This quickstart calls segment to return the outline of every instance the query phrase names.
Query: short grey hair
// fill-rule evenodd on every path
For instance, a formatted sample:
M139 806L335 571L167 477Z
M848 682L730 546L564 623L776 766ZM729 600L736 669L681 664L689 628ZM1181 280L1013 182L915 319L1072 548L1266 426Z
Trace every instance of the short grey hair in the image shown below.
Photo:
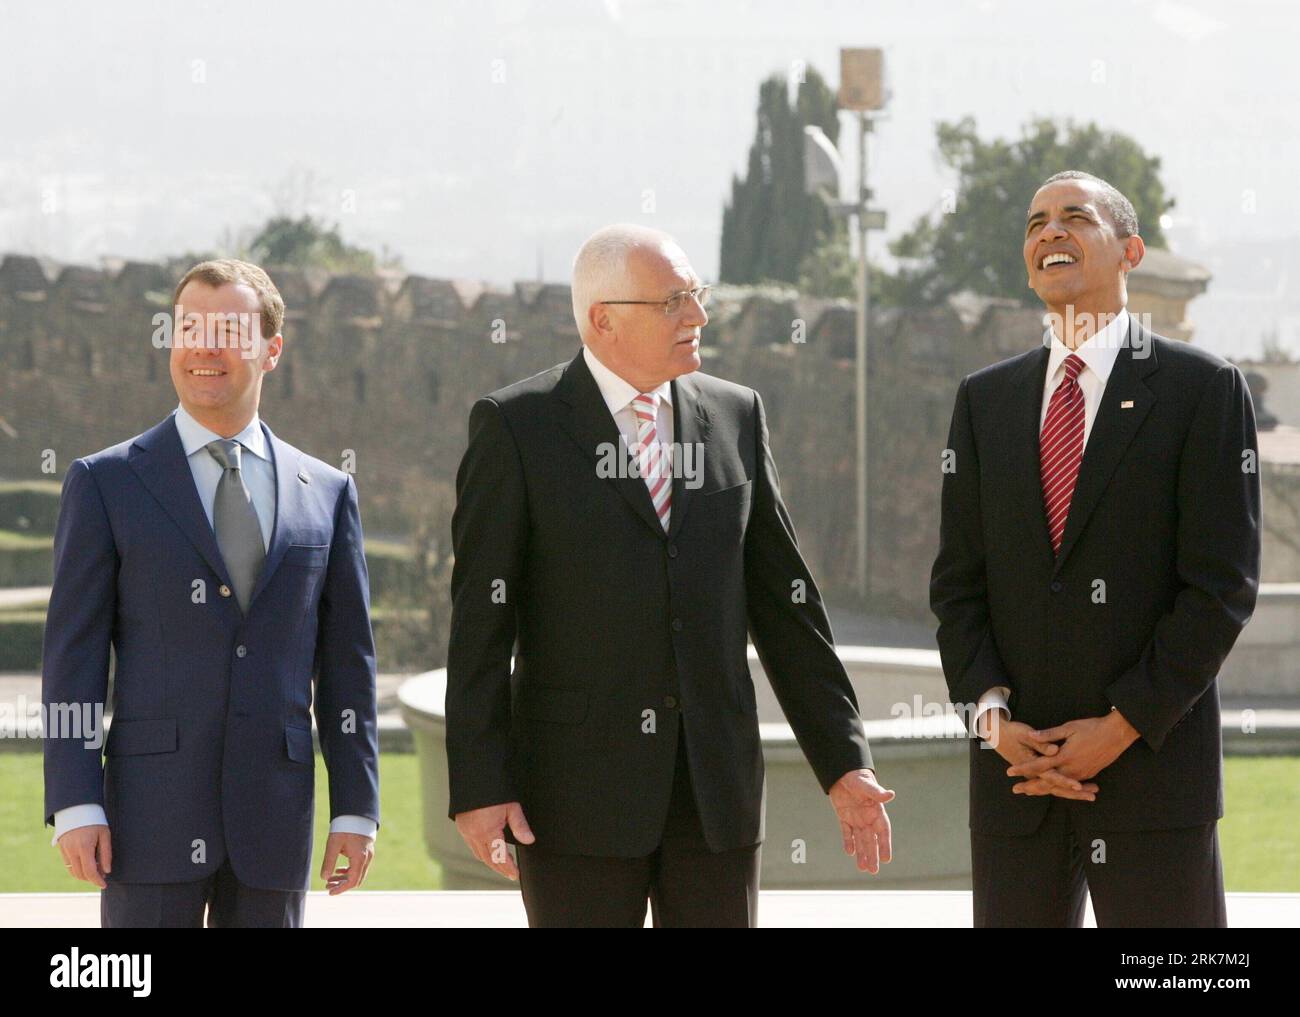
M588 313L591 306L599 300L633 299L635 295L624 292L629 257L634 249L642 247L658 249L675 242L667 233L642 225L622 223L604 227L593 234L584 242L574 259L571 291L573 311L579 334L585 342L589 328Z
M1061 180L1083 180L1096 184L1100 192L1098 200L1109 216L1120 239L1138 234L1139 230L1138 220L1134 207L1127 197L1112 185L1103 179L1083 171L1067 170L1055 174L1044 181L1040 188Z

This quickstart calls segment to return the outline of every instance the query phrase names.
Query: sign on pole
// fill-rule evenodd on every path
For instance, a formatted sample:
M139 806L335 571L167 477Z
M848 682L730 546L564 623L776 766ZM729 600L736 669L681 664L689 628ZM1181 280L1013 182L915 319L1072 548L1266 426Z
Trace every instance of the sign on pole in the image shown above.
M883 81L883 51L878 48L845 48L840 50L840 88L838 98L839 107L846 110L863 111L879 110L884 106Z

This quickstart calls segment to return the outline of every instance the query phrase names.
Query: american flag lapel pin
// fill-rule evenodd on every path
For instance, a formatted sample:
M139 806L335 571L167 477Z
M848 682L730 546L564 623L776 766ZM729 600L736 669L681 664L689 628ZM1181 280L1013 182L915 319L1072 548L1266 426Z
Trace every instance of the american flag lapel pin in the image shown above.
M1130 409L1134 407L1134 400L1123 400L1121 403L1121 409Z

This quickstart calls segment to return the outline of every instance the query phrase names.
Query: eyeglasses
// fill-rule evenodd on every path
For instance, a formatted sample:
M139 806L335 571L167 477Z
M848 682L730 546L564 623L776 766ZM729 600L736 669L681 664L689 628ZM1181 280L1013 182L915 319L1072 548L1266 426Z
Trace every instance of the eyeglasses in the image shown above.
M672 316L680 311L688 298L694 298L702 308L708 305L712 286L706 285L697 288L676 293L664 301L635 300L605 301L596 302L605 305L654 305L663 307L665 315Z

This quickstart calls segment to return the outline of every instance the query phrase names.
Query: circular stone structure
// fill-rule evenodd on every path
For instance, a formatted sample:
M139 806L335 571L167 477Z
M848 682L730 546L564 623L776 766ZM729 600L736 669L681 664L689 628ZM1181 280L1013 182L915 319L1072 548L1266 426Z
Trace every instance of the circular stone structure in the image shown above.
M858 871L853 859L843 853L838 821L788 726L752 646L749 651L766 766L766 835L762 851L761 885L766 889L968 889L971 885L967 822L967 735L959 717L944 712L948 698L937 651L880 647L845 646L837 649L856 692L881 783L899 795L889 807L896 859L874 876ZM411 731L419 763L425 844L443 871L443 890L503 889L514 884L486 868L471 855L448 816L448 787L445 742L445 668L409 678L398 690L403 719Z

